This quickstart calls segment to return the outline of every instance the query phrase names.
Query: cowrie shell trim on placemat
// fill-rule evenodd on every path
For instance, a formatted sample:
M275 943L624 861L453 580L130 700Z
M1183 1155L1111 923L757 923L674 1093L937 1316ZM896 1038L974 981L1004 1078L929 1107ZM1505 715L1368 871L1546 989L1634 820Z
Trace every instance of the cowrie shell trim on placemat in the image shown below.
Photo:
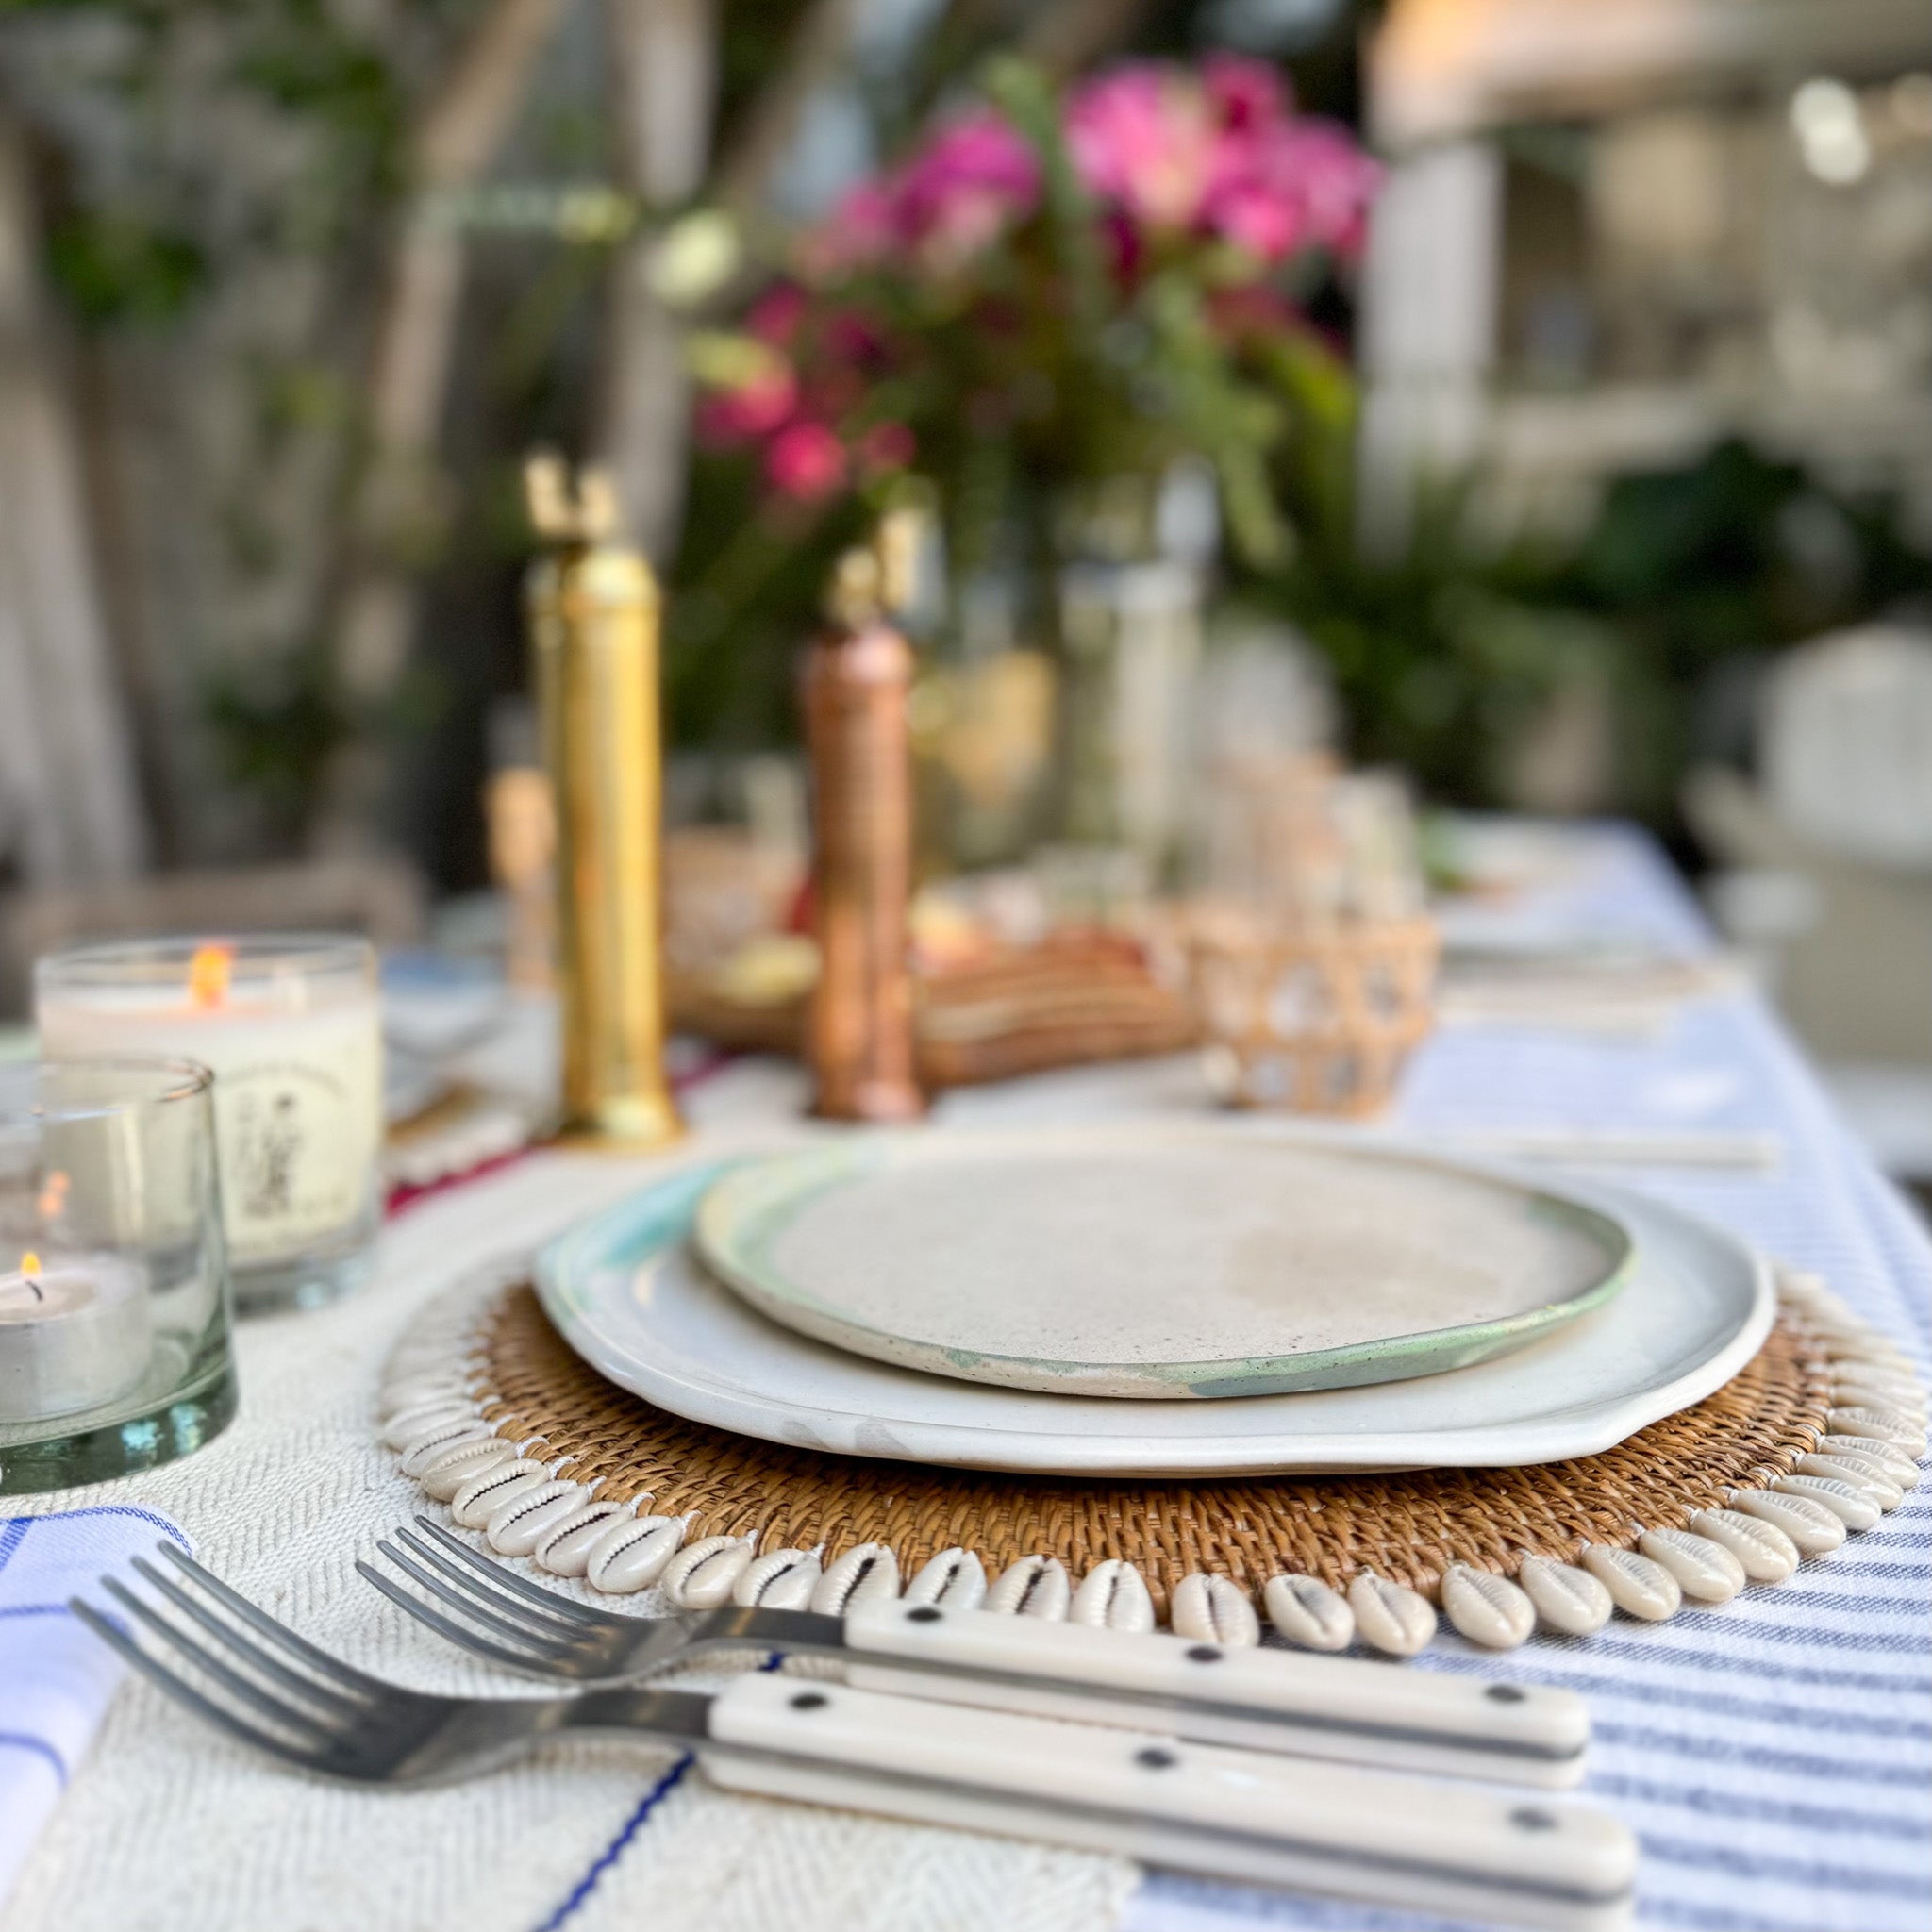
M1867 1326L1816 1277L1785 1273L1779 1279L1783 1315L1812 1349L1817 1401L1808 1441L1723 1488L1687 1496L1676 1519L1630 1524L1623 1537L1591 1535L1560 1557L1499 1541L1475 1559L1448 1551L1423 1591L1360 1564L1323 1577L1291 1563L1257 1578L1250 1552L1242 1564L1261 1601L1233 1576L1208 1568L1169 1575L1166 1621L1178 1637L1232 1645L1260 1641L1264 1610L1271 1639L1327 1652L1360 1646L1405 1657L1427 1645L1441 1617L1466 1640L1497 1650L1523 1641L1535 1626L1585 1639L1618 1610L1644 1622L1665 1621L1684 1605L1717 1606L1748 1584L1774 1584L1875 1524L1920 1483L1929 1403L1907 1353ZM749 1519L688 1541L691 1517L641 1513L649 1491L608 1493L597 1456L576 1439L575 1457L544 1441L545 1428L574 1441L553 1407L519 1409L497 1393L494 1340L506 1297L526 1275L508 1265L428 1307L396 1342L377 1387L374 1429L407 1475L495 1555L617 1596L658 1587L684 1607L737 1602L841 1613L854 1602L901 1594L900 1555L883 1541L845 1548L758 1547L765 1534ZM1156 1628L1161 1599L1138 1562L1112 1555L1073 1572L1049 1550L1009 1558L994 1579L981 1553L958 1543L925 1557L903 1591L908 1600L1129 1629Z

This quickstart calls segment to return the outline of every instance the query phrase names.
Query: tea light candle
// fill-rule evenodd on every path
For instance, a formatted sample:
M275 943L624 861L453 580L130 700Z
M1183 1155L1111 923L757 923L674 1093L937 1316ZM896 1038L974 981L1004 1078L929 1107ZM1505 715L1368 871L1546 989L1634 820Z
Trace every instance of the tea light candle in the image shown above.
M153 1348L147 1285L142 1269L105 1253L42 1257L27 1252L13 1271L0 1274L0 1423L36 1422L100 1407L131 1391L146 1374Z
M224 1216L230 1258L240 1278L357 1241L372 1223L382 1125L380 1024L372 956L362 941L291 937L198 944L173 942L84 949L42 962L37 976L37 1015L44 1056L67 1059L136 1054L195 1061L215 1074L213 1096Z

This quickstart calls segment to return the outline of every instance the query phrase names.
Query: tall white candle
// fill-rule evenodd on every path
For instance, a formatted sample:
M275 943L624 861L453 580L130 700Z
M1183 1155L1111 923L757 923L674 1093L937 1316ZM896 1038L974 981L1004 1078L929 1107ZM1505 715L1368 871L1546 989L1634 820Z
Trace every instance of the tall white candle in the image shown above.
M235 960L233 949L212 944L187 957L174 984L123 983L42 972L36 1008L44 1056L68 1058L140 1054L194 1060L211 1070L225 1224L231 1261L238 1271L275 1266L353 1236L371 1214L382 1127L380 1024L376 991L369 974L304 972L299 950L279 972L272 956Z
M131 1391L146 1373L153 1348L147 1284L143 1272L132 1263L103 1253L41 1257L29 1252L11 1271L0 1274L0 1423L32 1422L60 1417L105 1405Z

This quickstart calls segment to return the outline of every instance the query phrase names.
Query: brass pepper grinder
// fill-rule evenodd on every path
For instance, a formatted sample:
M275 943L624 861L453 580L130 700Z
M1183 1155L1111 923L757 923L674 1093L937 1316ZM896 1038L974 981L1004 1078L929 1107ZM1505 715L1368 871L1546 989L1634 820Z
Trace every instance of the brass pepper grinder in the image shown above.
M543 747L556 809L557 933L563 1057L563 1134L574 1141L618 1149L661 1147L683 1132L664 1071L664 1004L660 928L661 756L658 696L658 595L643 557L616 541L617 503L608 475L587 468L574 489L562 460L544 454L526 463L525 485L529 518L546 548L528 573L525 589Z
M925 1110L914 1074L912 987L908 953L913 841L912 779L908 707L914 668L912 648L888 616L907 603L919 531L910 511L889 514L874 545L849 550L837 565L827 607L828 625L808 647L800 682L814 794L812 907L822 966L810 1013L809 1053L816 1082L814 1111L824 1118L875 1122L912 1121Z

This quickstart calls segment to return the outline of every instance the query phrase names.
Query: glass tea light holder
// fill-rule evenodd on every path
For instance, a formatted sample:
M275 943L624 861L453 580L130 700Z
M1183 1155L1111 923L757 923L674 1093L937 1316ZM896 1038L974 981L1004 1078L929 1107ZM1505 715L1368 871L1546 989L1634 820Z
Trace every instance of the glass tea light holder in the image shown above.
M172 1460L209 1441L233 1417L236 1398L229 1346L230 1297L217 1175L211 1075L201 1066L156 1059L108 1058L0 1067L0 1494L40 1491L108 1478Z
M239 1307L322 1307L350 1291L370 1273L380 1205L379 1160L383 1129L381 1038L375 957L365 941L297 933L221 940L158 940L83 947L43 958L35 968L36 1013L43 1054L58 1058L137 1054L184 1058L211 1069L223 1211Z

